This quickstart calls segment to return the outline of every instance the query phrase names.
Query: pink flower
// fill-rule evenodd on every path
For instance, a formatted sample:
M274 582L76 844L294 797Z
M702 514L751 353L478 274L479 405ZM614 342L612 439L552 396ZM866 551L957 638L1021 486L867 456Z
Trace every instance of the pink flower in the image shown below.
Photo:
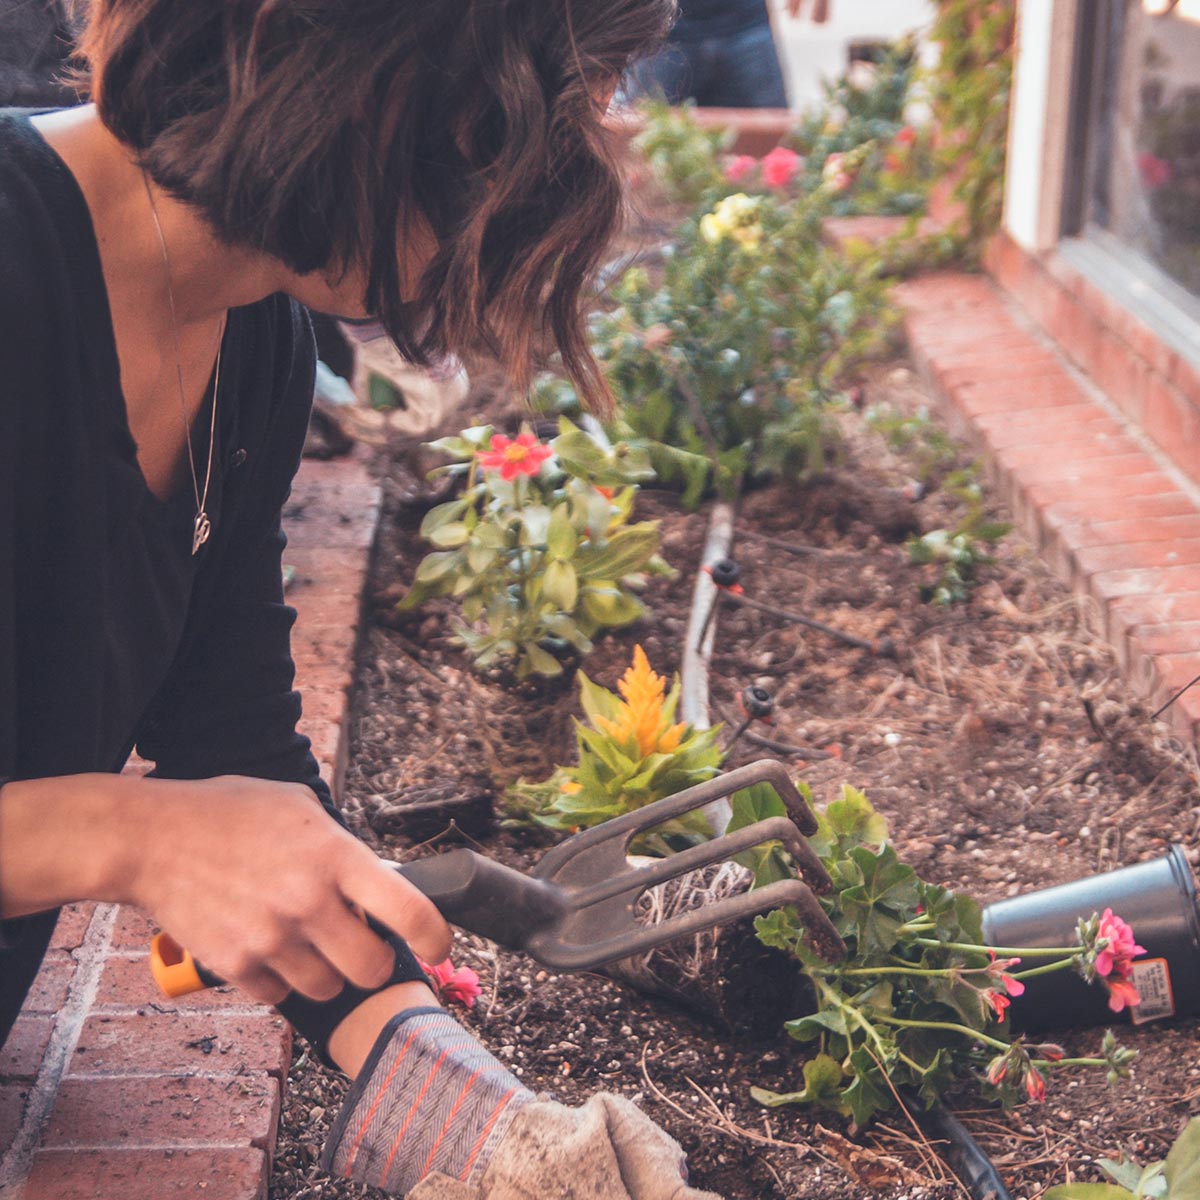
M1170 162L1147 151L1137 155L1137 165L1144 185L1151 189L1158 189L1171 181L1173 177L1173 169Z
M1036 1069L1031 1066L1026 1073L1024 1081L1027 1096L1032 1103L1039 1103L1044 1101L1046 1093L1045 1079Z
M987 1005L991 1007L997 1021L1003 1021L1006 1017L1006 1012L1011 1003L1007 995L997 990L985 990L980 993Z
M455 968L451 960L448 959L435 967L421 962L422 968L430 978L433 989L440 999L447 1004L458 1003L467 1008L472 1008L482 991L477 973L468 967Z
M845 155L841 153L833 153L826 158L822 171L823 181L836 192L845 192L853 183L853 175L845 166Z
M1017 957L1002 959L997 959L994 950L988 950L992 960L986 970L986 974L1000 982L1009 996L1018 997L1024 993L1025 987L1023 983L1007 973L1008 969L1021 963L1021 959Z
M726 180L731 183L739 183L754 172L758 166L758 160L748 155L738 155L731 160L726 167L725 172Z
M550 448L539 443L532 433L523 432L514 441L502 435L495 435L491 438L490 451L478 451L477 458L482 469L490 471L497 470L505 481L511 482L519 475L534 476L538 474L544 462L554 454Z
M1126 1007L1135 1007L1141 1003L1140 995L1131 981L1121 978L1107 978L1103 980L1109 994L1108 1005L1109 1009L1116 1013L1122 1012Z
M1128 980L1132 974L1132 958L1145 953L1145 949L1136 943L1131 927L1107 907L1099 920L1099 938L1107 940L1107 945L1096 953L1095 967L1097 974L1106 977L1114 974L1120 980Z
M911 126L905 126L899 130L895 136L894 141L899 145L905 147L910 147L915 144L917 137L917 131Z
M762 169L763 179L770 188L783 189L789 185L801 167L803 161L799 155L783 146L777 146L762 161Z

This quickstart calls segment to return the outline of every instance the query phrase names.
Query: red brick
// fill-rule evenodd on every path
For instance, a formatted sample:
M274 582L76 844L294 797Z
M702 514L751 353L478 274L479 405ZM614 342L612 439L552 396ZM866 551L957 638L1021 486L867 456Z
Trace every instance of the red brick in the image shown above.
M1015 380L980 383L962 387L952 397L955 404L970 417L1004 413L1013 414L1046 410L1078 403L1080 394L1077 386L1064 371L1061 375L1029 381Z
M1151 704L1156 710L1200 675L1200 653L1193 651L1188 653L1170 654L1159 654L1143 660L1143 670L1148 666L1151 680L1148 688Z
M1076 505L1107 501L1115 502L1121 499L1179 495L1178 490L1162 472L1149 471L1144 473L1106 478L1102 476L1079 480L1057 478L1033 483L1028 489L1029 500L1044 512L1057 505Z
M1076 555L1081 570L1089 575L1105 572L1128 569L1188 566L1200 563L1200 538L1170 541L1151 541L1121 545L1097 546L1080 549Z
M1140 630L1152 626L1185 622L1200 621L1200 591L1190 592L1179 592L1169 595L1130 595L1114 600L1109 606L1107 617L1108 637L1122 658L1127 656L1129 640Z
M133 1010L153 1009L160 1012L181 1011L201 1011L235 1008L244 1010L258 1005L249 997L232 987L208 989L172 999L162 996L153 980L147 953L128 953L110 954L104 961L93 1008L97 1012L118 1009ZM270 1010L262 1008L264 1014Z
M280 1109L280 1087L277 1079L263 1073L216 1078L183 1077L66 1079L60 1088L41 1145L47 1148L131 1149L219 1145L254 1147L272 1154Z
M284 515L284 528L287 535L289 548L284 558L290 561L292 549L303 547L338 547L368 550L373 542L377 524L378 506L373 504L352 513L326 510L319 500L305 505L290 504Z
M336 548L319 548L298 547L285 551L284 562L295 568L296 578L288 594L289 601L301 606L307 592L318 590L324 594L348 594L358 598L361 594L367 571L366 555L362 551Z
M118 912L109 944L115 948L142 950L147 950L152 939L159 931L157 924L146 914L140 910L131 906L122 906Z
M304 719L299 726L299 731L311 741L313 754L319 763L331 765L338 770L342 770L346 757L347 736L344 724L316 719Z
M954 272L941 272L923 276L897 286L895 293L898 300L906 309L927 315L983 306L999 306L999 295L992 284L982 276L969 276Z
M1071 499L1057 503L1045 510L1044 514L1047 526L1054 528L1083 524L1099 525L1130 520L1157 520L1163 518L1191 516L1197 512L1195 504L1181 491L1173 488L1163 492L1129 496L1100 496L1077 500Z
M284 1019L276 1015L228 1015L217 1012L88 1016L69 1067L72 1075L122 1075L192 1071L210 1074L237 1074L249 1070L281 1075L289 1061L291 1033Z
M23 1193L23 1200L168 1200L172 1197L202 1197L206 1200L266 1200L269 1164L262 1150L248 1148L162 1151L136 1150L41 1150L35 1157L30 1177Z
M1114 570L1097 573L1090 578L1090 590L1103 604L1119 597L1138 594L1147 595L1175 592L1190 592L1200 590L1200 566L1186 565L1174 567Z
M348 716L349 702L347 690L340 688L311 687L304 683L301 689L303 712L302 723L309 720L330 722L342 726Z
M1097 522L1084 522L1063 526L1060 531L1063 540L1080 549L1093 546L1112 546L1129 544L1159 542L1173 542L1186 539L1200 538L1200 512L1194 511L1183 515Z
M0 1153L12 1144L20 1128L25 1106L29 1093L29 1088L13 1085L0 1086Z
M1027 467L1039 468L1056 463L1063 471L1090 470L1098 473L1115 467L1123 473L1151 469L1156 465L1132 439L1120 434L1096 437L1087 436L1080 438L1067 436L1064 430L1035 442L1028 441L1022 445L1010 445L996 450L996 457L1007 471L1020 470Z
M1092 359L1085 367L1097 384L1114 403L1133 420L1139 423L1143 422L1149 371L1145 363L1130 353L1127 346L1106 330L1100 336Z
M1180 621L1171 623L1142 625L1130 634L1131 650L1135 653L1150 656L1195 654L1200 646L1200 619L1190 621Z
M48 1016L21 1015L17 1019L6 1041L0 1048L0 1077L12 1080L35 1078L39 1070L53 1030L53 1020Z
M1059 441L1077 439L1083 443L1098 439L1109 440L1124 436L1123 427L1092 402L1083 401L1049 409L1023 413L990 415L977 418L976 423L989 445L997 449L1033 444L1042 437L1052 437Z
M1085 483L1097 480L1113 480L1155 472L1157 467L1154 459L1140 451L1103 457L1079 460L1064 452L1062 448L1051 443L1038 447L1031 447L1029 452L1013 449L1002 452L996 457L1005 470L1009 471L1025 486L1056 481ZM1010 457L1019 461L1010 463Z
M294 597L289 593L288 602L297 609L298 615L296 630L302 630L307 626L321 627L328 626L357 627L361 621L362 604L360 595L322 590L319 586L315 586L298 597Z
M1192 401L1166 383L1161 377L1155 376L1150 379L1146 395L1143 425L1146 432L1184 472L1194 479L1200 480L1200 412Z
M61 911L51 942L51 947L68 951L80 948L96 907L94 903L79 903L66 906Z
M349 688L353 681L354 658L358 632L355 627L339 626L310 626L295 631L292 640L292 654L300 685L336 689Z
M55 1014L62 1006L66 999L69 987L75 971L75 963L66 951L50 949L47 954L25 1000L23 1012Z

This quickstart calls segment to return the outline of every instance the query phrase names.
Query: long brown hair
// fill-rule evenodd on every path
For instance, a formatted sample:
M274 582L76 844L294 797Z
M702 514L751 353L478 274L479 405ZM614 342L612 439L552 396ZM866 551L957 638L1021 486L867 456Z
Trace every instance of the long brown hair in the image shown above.
M94 0L82 45L101 119L133 151L157 183L200 212L223 240L265 251L300 273L367 264L367 302L407 358L425 364L450 351L491 350L519 385L527 382L547 333L586 400L603 409L610 396L587 342L581 297L621 216L621 187L616 155L597 97L664 35L676 11L673 0L165 0ZM437 249L417 285L403 296L404 247L419 230L431 232Z

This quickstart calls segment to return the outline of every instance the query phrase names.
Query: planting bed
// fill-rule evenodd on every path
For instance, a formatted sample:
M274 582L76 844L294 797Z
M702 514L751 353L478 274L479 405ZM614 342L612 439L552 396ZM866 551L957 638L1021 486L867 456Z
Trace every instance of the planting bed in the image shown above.
M898 657L884 659L747 608L722 608L712 665L713 719L737 723L736 697L748 683L767 687L777 699L772 739L834 753L795 768L823 804L848 783L863 789L889 821L897 849L925 878L993 900L1154 857L1174 840L1195 860L1200 849L1196 766L1124 690L1109 650L1089 631L1087 607L1057 583L1018 534L1008 535L967 603L943 608L920 601L928 569L911 565L902 543L908 533L956 524L958 504L938 489L914 503L904 489L915 470L851 411L840 419L847 446L841 463L805 487L775 486L748 494L738 512L734 548L748 596L803 613L866 639L891 638ZM574 1104L600 1088L633 1096L686 1147L695 1182L733 1200L838 1200L865 1195L949 1197L962 1191L899 1111L856 1133L835 1115L796 1108L764 1110L748 1094L752 1084L786 1092L798 1086L805 1049L779 1031L738 1035L595 974L562 976L468 936L460 936L455 960L479 971L484 994L464 1021L533 1088ZM433 496L421 475L436 463L408 452L385 462L387 497L358 681L345 805L354 827L384 855L401 858L464 842L515 865L532 865L554 839L549 833L486 828L488 802L519 776L538 781L575 757L572 718L580 712L571 676L539 685L476 676L453 639L454 607L436 600L400 620L393 609L426 549L415 532ZM1052 1182L1096 1178L1099 1156L1161 1157L1200 1098L1196 1026L1189 1021L1120 1031L1139 1055L1132 1079L1109 1089L1099 1072L1052 1075L1046 1103L1003 1115L962 1090L957 1106L1018 1197L1034 1198ZM639 643L660 674L678 670L691 593L707 529L705 513L685 513L668 492L643 491L637 518L662 520L663 554L679 574L649 583L645 621L601 639L583 669L611 689ZM314 1162L343 1089L338 1080L301 1057L294 1068L272 1194L280 1198L371 1196L368 1190L322 1180ZM906 366L875 366L864 379L866 401L912 412L926 401ZM435 815L446 786L469 800L456 811L469 836ZM1095 1053L1100 1030L1062 1033L1069 1054ZM522 415L492 400L486 416L512 434ZM771 753L742 739L728 765ZM415 791L435 806L412 817L403 810ZM763 537L819 551L793 555Z

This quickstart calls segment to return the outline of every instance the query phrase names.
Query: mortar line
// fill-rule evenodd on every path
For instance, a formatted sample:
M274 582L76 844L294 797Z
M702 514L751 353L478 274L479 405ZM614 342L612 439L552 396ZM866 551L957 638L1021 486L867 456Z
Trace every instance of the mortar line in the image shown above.
M33 1160L85 1022L98 991L105 956L116 921L118 905L101 904L96 907L76 956L75 969L65 1002L55 1016L52 1032L25 1107L20 1128L11 1146L0 1161L0 1200L19 1200L29 1176Z

